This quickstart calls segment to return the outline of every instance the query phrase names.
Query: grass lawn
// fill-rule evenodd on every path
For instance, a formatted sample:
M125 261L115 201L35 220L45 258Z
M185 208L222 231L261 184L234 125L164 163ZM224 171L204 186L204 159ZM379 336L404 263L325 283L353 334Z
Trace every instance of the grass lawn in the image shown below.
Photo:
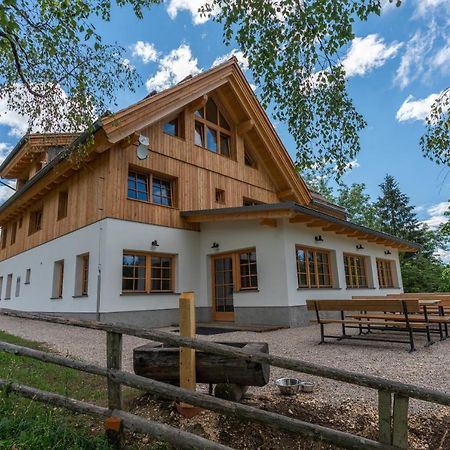
M51 449L72 450L96 450L111 449L103 435L102 420L83 415L74 414L66 410L37 402L12 394L8 394L0 391L0 450L12 449L17 450L47 450ZM12 355L0 351L0 378L13 382L27 385L51 392L57 393L103 406L107 405L106 379L72 369L42 362L30 358ZM0 331L0 341L24 346L45 351L49 351L44 345L17 337ZM130 396L137 391L125 390L125 396Z

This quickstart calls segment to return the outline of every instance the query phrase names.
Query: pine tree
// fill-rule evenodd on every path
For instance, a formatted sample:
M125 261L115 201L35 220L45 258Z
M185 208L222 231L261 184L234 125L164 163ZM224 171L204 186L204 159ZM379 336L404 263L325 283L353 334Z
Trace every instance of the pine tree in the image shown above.
M337 204L345 208L347 212L349 221L361 225L374 229L380 229L380 225L376 209L371 200L369 195L365 192L366 186L364 183L355 183L350 186L342 185L338 190L338 196L336 200Z
M379 186L381 189L381 195L378 199L375 205L380 222L380 230L406 240L415 241L421 237L421 230L414 210L414 206L410 205L410 199L406 194L402 193L396 180L390 175L386 175L384 180Z

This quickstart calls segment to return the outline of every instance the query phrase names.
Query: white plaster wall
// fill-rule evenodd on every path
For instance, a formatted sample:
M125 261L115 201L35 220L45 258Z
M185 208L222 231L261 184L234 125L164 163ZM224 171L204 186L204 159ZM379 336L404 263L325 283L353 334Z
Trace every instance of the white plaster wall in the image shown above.
M97 282L97 270L99 259L99 229L103 222L98 222L73 232L0 262L0 276L3 276L3 281L0 304L0 308L14 309L27 311L44 312L95 312L96 308ZM90 264L88 288L88 297L74 298L75 288L76 256L88 252L90 256ZM64 270L63 299L52 299L54 261L64 260ZM7 275L13 273L13 280L10 300L5 300L6 284ZM21 279L20 296L15 298L16 279L19 275ZM30 284L25 284L26 269L31 269Z
M140 223L114 219L106 219L105 236L103 253L105 262L102 269L101 299L100 312L155 310L178 308L179 293L183 291L191 291L200 292L200 275L199 252L200 232L198 232ZM176 255L175 270L175 294L121 294L122 288L122 260L123 250L164 253ZM207 306L203 298L197 295L196 306ZM150 245L154 239L158 241L159 246L154 248Z
M286 220L283 225L286 237L285 246L285 255L287 267L289 305L305 305L307 299L341 299L350 298L354 295L379 295L394 294L403 292L399 262L397 250L387 247L336 234L332 232L325 232L318 228L309 228L304 224L291 224ZM333 275L336 286L332 289L298 289L297 284L295 249L296 244L325 249L334 251L337 264ZM343 253L350 253L369 257L371 276L373 283L373 289L351 289L346 287L343 259ZM390 259L395 262L395 269L396 273L394 279L397 278L399 288L389 289L379 289L376 265L376 258ZM316 242L314 238L317 234L322 236L324 242ZM355 249L357 244L362 244L365 249L359 250ZM385 255L385 250L390 250L392 255Z

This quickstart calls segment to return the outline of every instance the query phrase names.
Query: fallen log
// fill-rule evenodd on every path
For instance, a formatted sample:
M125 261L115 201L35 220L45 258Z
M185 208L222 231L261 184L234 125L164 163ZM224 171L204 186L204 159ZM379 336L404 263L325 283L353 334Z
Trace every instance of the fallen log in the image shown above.
M264 386L269 382L270 374L270 365L265 363L259 363L226 356L196 351L196 378L198 383L213 384L234 384L242 386ZM179 384L179 347L163 347L159 344L147 344L134 349L133 359L134 371L137 375L168 383ZM247 350L268 353L268 343L224 343L223 344Z

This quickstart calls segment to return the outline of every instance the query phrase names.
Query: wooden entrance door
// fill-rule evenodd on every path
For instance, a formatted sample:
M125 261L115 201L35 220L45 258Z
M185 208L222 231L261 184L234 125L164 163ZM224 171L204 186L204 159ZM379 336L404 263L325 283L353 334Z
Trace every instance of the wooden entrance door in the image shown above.
M212 258L212 268L213 312L213 320L222 321L234 321L234 314L233 293L234 289L233 270L233 256L229 254L227 255L217 255Z

